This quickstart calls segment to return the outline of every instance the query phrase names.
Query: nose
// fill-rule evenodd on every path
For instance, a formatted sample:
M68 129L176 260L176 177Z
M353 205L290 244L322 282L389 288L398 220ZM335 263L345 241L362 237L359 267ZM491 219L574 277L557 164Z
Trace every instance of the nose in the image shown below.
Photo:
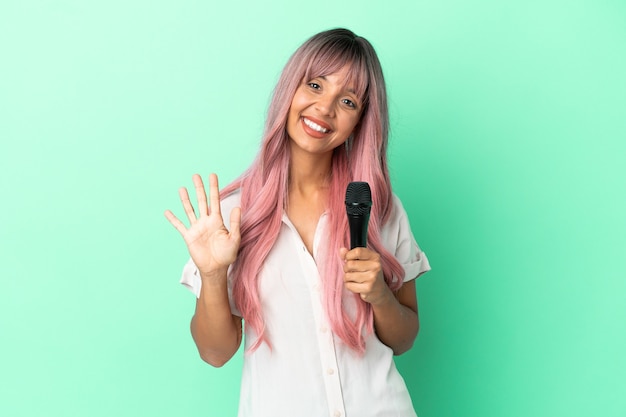
M318 98L315 104L315 109L321 114L330 117L334 117L335 109L335 99L333 95L329 94L321 94Z

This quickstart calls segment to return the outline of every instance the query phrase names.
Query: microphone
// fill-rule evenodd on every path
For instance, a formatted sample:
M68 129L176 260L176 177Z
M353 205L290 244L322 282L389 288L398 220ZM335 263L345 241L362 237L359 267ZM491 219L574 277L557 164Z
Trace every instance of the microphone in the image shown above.
M350 233L351 250L357 247L367 247L367 232L372 202L371 191L368 182L350 182L347 187L345 201Z

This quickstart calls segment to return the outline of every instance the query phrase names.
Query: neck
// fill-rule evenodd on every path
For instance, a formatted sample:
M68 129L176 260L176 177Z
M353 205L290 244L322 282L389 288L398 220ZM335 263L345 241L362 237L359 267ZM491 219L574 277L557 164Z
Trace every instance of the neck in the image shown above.
M308 195L317 193L328 189L330 179L331 167L332 153L317 157L313 157L309 155L301 156L292 154L290 159L289 182L289 190L290 194L296 192L302 195Z

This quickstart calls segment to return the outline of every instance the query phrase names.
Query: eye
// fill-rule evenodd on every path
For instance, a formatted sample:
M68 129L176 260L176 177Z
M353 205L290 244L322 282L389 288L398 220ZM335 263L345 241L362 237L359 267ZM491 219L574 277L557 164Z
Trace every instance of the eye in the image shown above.
M351 100L347 98L343 98L345 99L342 99L342 103L346 105L351 108L355 108L357 107L356 103Z
M317 83L313 82L309 82L308 85L310 87L317 90L321 88L321 86Z

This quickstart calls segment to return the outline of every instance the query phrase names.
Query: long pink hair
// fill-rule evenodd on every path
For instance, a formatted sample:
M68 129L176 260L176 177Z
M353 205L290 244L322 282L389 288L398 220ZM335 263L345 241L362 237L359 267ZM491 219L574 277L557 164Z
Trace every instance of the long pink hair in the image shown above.
M267 337L258 289L259 273L278 236L287 202L290 151L286 125L291 102L297 88L304 81L336 72L348 65L350 69L348 82L354 85L363 102L361 119L351 138L333 151L327 212L329 237L317 261L323 286L323 301L328 319L335 334L350 347L361 354L365 349L364 335L373 331L373 313L370 305L344 289L342 262L339 256L339 248L348 247L349 233L344 201L347 184L352 181L366 181L370 184L373 203L368 231L368 246L381 255L385 280L393 291L402 285L404 270L394 256L382 246L380 231L392 209L392 193L387 164L388 114L385 84L381 67L375 51L368 41L345 29L333 29L315 35L306 41L289 59L276 86L269 108L260 152L252 164L240 177L224 188L221 195L226 196L240 189L242 215L241 232L242 238L239 253L232 270L234 300L248 326L259 336L248 350L253 351L264 342L271 344ZM353 297L356 304L356 315L349 315L346 310L347 297Z

